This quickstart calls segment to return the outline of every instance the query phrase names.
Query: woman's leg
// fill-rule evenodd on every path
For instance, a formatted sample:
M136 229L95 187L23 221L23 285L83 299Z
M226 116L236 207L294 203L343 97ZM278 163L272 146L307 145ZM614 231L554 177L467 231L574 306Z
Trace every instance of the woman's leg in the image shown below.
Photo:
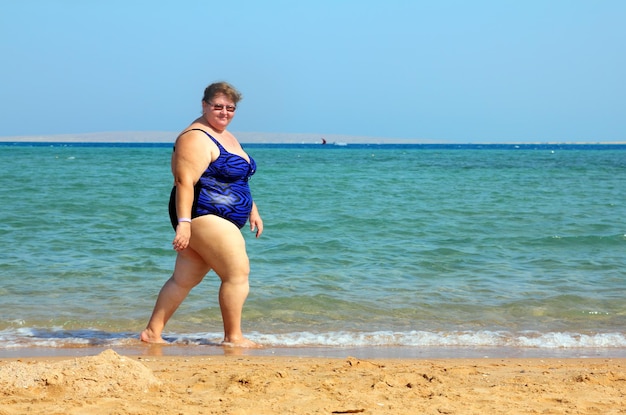
M219 295L219 300L224 326L224 344L239 347L258 347L258 345L243 336L241 324L243 306L248 295L249 289L248 279L250 268L244 240L240 230L231 222L213 215L209 215L194 219L194 227L190 244L193 248L216 273L221 278L221 285Z
M145 342L152 343L166 343L162 338L162 331L168 321L194 286L200 283L205 275L209 272L210 268L202 258L192 248L188 248L183 251L179 252L176 259L175 269L171 278L165 283L160 292L151 317L146 328L140 335L140 339Z

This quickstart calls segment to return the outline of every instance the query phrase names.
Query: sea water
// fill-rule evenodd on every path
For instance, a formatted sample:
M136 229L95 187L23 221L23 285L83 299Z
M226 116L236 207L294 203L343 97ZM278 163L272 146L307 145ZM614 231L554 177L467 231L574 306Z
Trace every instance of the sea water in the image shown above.
M327 349L402 350L404 354L464 350L535 351L539 356L557 351L578 355L625 355L626 343L626 146L580 146L250 145L245 147L259 167L249 184L265 224L264 234L257 240L247 225L243 230L251 263L250 294L244 309L244 331L248 337L264 344L267 350ZM145 326L160 288L171 274L176 254L171 247L173 235L166 208L172 183L169 145L59 144L44 145L0 145L0 350L26 354L32 348L56 349L102 347L138 347L137 335ZM223 332L217 297L219 278L211 272L191 293L165 328L164 338L190 352L216 349Z

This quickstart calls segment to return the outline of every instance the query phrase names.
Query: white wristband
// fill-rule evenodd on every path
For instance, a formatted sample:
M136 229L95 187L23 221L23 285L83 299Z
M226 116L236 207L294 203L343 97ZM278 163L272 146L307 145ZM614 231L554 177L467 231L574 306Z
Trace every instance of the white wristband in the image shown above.
M178 218L178 223L185 222L191 223L192 222L190 218Z

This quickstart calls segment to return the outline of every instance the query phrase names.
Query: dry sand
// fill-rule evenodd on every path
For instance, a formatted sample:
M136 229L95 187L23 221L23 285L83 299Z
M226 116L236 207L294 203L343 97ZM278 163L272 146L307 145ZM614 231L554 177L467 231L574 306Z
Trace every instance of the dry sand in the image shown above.
M96 414L228 414L232 415L297 414L481 414L626 414L626 359L437 359L433 360L330 358L225 356L121 356L110 349L96 356L72 358L41 358L5 359L0 362L0 414Z

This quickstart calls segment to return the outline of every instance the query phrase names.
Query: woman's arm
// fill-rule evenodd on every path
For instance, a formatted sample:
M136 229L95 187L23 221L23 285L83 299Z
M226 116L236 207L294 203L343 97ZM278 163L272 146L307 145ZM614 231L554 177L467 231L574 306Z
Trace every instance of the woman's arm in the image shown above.
M174 184L176 187L176 209L178 218L191 219L192 208L194 197L194 187L203 172L212 160L210 148L207 148L206 141L200 131L189 131L177 139L174 152L172 156L172 172L174 176ZM180 251L188 247L191 235L191 222L180 221L176 228L176 235L172 243L175 250Z

